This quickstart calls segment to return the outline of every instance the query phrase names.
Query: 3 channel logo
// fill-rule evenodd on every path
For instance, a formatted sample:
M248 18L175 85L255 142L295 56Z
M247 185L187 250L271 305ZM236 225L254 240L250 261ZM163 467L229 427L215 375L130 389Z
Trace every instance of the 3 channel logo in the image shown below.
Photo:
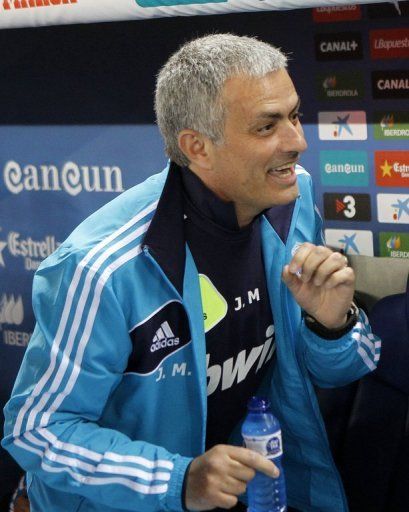
M324 215L326 219L331 220L356 221L371 221L370 194L353 194L346 192L344 193L324 193Z

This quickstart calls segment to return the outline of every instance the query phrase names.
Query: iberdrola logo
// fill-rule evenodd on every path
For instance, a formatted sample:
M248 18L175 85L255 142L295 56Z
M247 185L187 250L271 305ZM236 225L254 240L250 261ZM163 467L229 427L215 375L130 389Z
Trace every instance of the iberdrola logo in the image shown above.
M336 87L337 81L336 76L328 76L330 77L326 77L323 83L324 90L325 89L333 89Z
M394 124L394 118L393 114L386 114L381 120L380 125L382 129L383 130L385 130L387 128L393 128Z
M401 247L401 240L399 236L393 236L389 238L386 243L387 248L391 250L399 250Z

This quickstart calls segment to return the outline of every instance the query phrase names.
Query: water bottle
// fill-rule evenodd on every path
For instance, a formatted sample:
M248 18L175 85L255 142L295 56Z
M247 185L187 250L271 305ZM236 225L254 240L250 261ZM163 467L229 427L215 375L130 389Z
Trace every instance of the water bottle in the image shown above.
M248 512L285 512L287 509L287 505L284 473L281 462L282 452L282 439L280 426L278 421L273 415L270 409L270 404L268 400L258 397L252 397L248 403L248 413L241 430L244 441L246 447L259 453L272 460L278 468L280 472L280 476L275 479L257 471L253 480L250 481L247 487L248 503Z

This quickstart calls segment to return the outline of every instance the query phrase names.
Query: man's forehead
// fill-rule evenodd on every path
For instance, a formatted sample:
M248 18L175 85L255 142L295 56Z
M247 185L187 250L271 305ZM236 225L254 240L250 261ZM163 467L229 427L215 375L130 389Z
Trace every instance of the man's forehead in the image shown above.
M274 111L281 112L288 109L292 110L296 108L299 103L299 97L290 77L285 69L271 72L262 77L252 77L244 75L235 76L230 78L225 82L222 95L222 101L229 110L250 110L256 115L266 112L274 113Z

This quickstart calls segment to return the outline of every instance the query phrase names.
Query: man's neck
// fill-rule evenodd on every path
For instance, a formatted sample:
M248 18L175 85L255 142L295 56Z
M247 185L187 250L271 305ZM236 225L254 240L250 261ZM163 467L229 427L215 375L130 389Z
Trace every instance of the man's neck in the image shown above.
M199 180L219 199L227 203L233 203L239 228L244 228L253 222L254 218L261 212L251 212L243 205L239 205L226 195L225 191L221 191L215 182L212 178L212 171L206 172L198 168L191 163L186 169L186 172L191 172L196 175Z

